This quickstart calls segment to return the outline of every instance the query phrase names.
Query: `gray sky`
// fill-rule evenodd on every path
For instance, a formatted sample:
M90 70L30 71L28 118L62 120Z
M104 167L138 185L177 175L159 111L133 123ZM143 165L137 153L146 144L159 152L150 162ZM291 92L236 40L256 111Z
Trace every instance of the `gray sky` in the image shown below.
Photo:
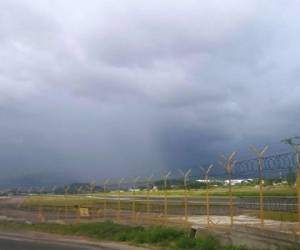
M216 1L178 1L174 0L154 1L129 0L115 1L77 1L49 0L29 1L0 0L0 138L1 180L22 177L46 175L50 178L87 180L108 177L143 175L168 169L185 168L202 163L215 162L220 153L238 150L240 158L252 157L248 149L249 144L263 145L270 142L272 152L289 150L278 142L283 138L299 134L300 95L300 45L300 1L242 1L238 0Z

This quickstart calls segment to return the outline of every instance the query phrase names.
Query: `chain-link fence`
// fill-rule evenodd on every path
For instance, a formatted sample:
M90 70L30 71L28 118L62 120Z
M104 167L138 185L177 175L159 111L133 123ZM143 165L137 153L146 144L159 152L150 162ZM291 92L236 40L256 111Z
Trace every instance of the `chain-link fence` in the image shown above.
M297 164L294 153L281 154L265 157L263 151L257 151L257 158L244 161L235 162L233 154L228 157L222 157L222 168L209 166L197 170L198 174L194 175L195 170L169 172L164 174L159 178L151 177L114 180L106 180L100 183L80 184L75 184L62 188L19 189L12 195L0 198L0 219L6 220L34 222L72 223L111 220L122 223L147 225L154 224L184 227L199 227L217 230L221 228L252 227L264 230L295 233L299 232L299 214L298 195L299 187L296 180L297 174Z

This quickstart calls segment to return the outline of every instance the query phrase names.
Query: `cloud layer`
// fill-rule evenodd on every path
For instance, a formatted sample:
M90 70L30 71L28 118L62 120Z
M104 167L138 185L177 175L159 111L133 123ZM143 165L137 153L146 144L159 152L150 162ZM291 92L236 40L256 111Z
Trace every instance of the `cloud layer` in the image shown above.
M299 5L296 1L271 3L264 1L239 1L235 0L223 1L122 1L118 3L110 1L36 1L4 1L0 1L0 153L3 178L45 171L68 173L66 177L81 179L142 175L166 169L184 168L202 163L214 162L219 153L239 149L241 158L247 156L248 145L271 143L274 151L286 150L277 142L284 137L299 134L300 93L299 76Z

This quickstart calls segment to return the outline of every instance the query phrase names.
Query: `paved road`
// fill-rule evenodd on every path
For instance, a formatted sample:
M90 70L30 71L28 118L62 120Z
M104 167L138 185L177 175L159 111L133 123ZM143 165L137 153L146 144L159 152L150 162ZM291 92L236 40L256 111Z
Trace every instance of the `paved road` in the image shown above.
M18 233L10 233L0 232L0 250L147 250L146 248L142 248L116 243L87 241L87 240L71 238L57 236L49 234L39 233L29 233L23 232L22 234Z
M105 248L96 248L92 247L78 246L67 244L61 244L46 242L42 242L32 241L21 239L0 239L0 250L77 250L84 249L88 250L95 249L107 249Z

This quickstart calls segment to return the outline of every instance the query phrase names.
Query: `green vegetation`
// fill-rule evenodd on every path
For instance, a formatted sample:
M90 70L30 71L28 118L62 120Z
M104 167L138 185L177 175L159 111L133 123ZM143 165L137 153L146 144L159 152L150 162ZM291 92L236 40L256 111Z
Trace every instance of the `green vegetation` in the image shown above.
M43 204L51 206L70 205L70 206L83 204L88 205L93 205L101 203L101 200L85 195L46 195L38 196L39 195L29 197L25 200L24 205L32 205ZM296 190L293 186L285 185L277 185L275 186L266 186L264 189L264 196L296 196ZM259 196L259 190L256 186L252 185L236 185L232 188L234 196L238 197L253 196ZM226 197L228 194L228 188L225 186L221 187L220 186L216 187L210 187L209 192L209 196L222 196ZM205 197L205 189L190 189L187 194L192 197ZM185 193L185 191L181 189L167 191L168 196L183 196ZM150 194L152 197L157 196L163 196L165 191L151 191ZM145 191L138 191L134 193L137 196L144 196L148 193ZM134 194L131 192L120 192L121 196L130 195ZM118 195L118 191L114 191L107 193L108 196L113 195ZM95 193L92 195L99 195L103 196L103 193Z
M296 182L296 175L294 171L289 167L288 171L289 169L286 179L287 179L287 183L291 186L293 186Z
M41 205L51 207L56 207L70 206L68 207L79 205L95 205L101 203L102 201L94 198L82 195L65 195L67 196L61 195L42 195L40 196L31 196L25 199L24 203L23 201L23 206L36 206Z
M289 212L275 211L265 211L264 213L264 217L265 219L281 221L284 222L284 221L293 222L297 222L299 217L298 214L298 213ZM255 217L259 218L259 212L252 212L254 213L249 213L250 216L255 216Z
M103 198L104 194L102 193L93 193L93 195L57 195L36 195L27 197L22 205L23 208L36 208L41 205L46 210L57 210L67 207L69 212L74 211L74 213L79 206L84 207L90 207L93 211L95 213L104 206ZM275 185L265 186L264 191L264 196L282 196L296 196L296 192L295 187L287 185ZM226 209L226 200L228 193L228 189L226 186L222 187L218 186L209 188L209 194L211 197L211 201L213 201L214 197L220 197L220 201L225 201L225 203L212 203L210 207L212 211L215 209L219 210L223 208ZM182 200L182 202L174 203L170 202L168 205L168 210L170 214L183 214L183 196L185 192L184 190L168 190L167 195L170 197L179 197L178 200ZM233 187L233 193L235 197L251 197L258 196L259 189L253 185L237 185ZM274 212L266 212L266 219L276 219L289 221L293 221L297 220L294 214L285 213L285 214ZM118 192L110 192L105 194L107 195L107 209L118 210ZM194 189L188 191L188 195L192 198L205 198L205 189ZM163 202L152 201L150 204L150 208L151 212L161 213L164 208ZM143 212L147 210L146 200L147 199L136 201L135 208L137 212ZM120 206L121 210L128 211L132 209L132 201L129 199L122 199ZM201 204L189 204L189 211L192 215L201 209L204 209L205 203ZM152 197L165 195L163 191L152 191L149 195ZM137 200L140 196L144 196L148 193L145 191L138 191L134 193ZM120 196L132 196L133 192L122 192ZM110 199L111 196L115 199Z
M58 224L35 224L31 225L11 223L0 223L0 229L11 229L15 230L19 229L35 231L40 231L49 233L53 233L65 235L79 236L83 236L98 240L128 242L128 243L154 246L160 249L203 250L246 250L249 248L233 246L221 246L218 240L210 236L194 239L190 238L187 231L172 228L162 227L150 227L132 226L116 224L106 221L108 222L84 224L68 224L64 225Z
M264 191L264 196L296 196L296 189L292 186L286 185L273 185L265 186ZM239 197L248 196L259 196L259 190L257 186L252 184L253 185L240 184L242 185L233 185L232 189L234 196L241 196ZM209 189L209 196L228 196L228 186L211 186ZM204 188L202 189L188 189L188 196L204 196L206 191ZM167 192L168 196L181 196L186 192L182 189L169 189ZM154 191L150 192L150 195L159 196L165 195L163 190ZM145 195L148 193L145 191L139 191L134 193L137 195ZM121 195L132 195L132 192L122 192ZM118 192L109 192L112 194L116 194Z

